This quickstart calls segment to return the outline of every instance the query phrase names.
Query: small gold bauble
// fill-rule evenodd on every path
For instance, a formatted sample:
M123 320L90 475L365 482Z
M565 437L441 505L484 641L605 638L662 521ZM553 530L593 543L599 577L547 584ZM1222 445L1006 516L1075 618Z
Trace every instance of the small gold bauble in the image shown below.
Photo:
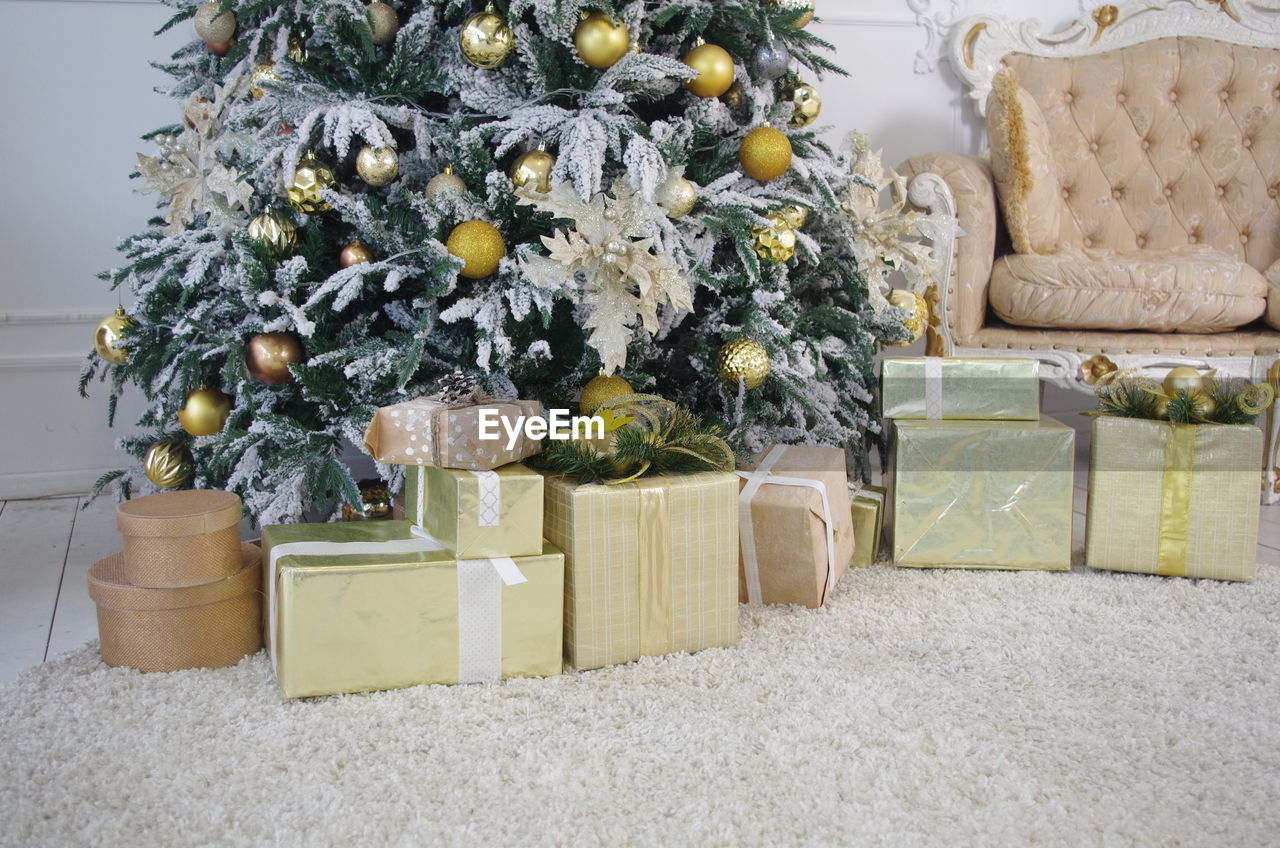
M761 259L778 263L785 263L793 258L796 250L797 238L794 230L780 212L774 212L767 216L771 226L756 226L752 228L751 233L755 243L755 251Z
M344 503L342 510L344 521L386 520L393 517L393 503L388 486L381 479L362 479L357 483L361 498L361 503L358 507Z
M459 34L459 47L465 59L475 66L484 69L492 69L501 66L515 47L515 34L504 19L496 13L491 4L483 11L472 16L465 21Z
M907 290L895 290L890 293L889 302L894 306L907 312L909 317L903 322L910 335L910 341L894 342L886 343L892 346L906 346L914 343L922 337L928 325L929 307L924 297L917 293Z
M1170 370L1164 379L1163 384L1164 393L1171 396L1179 390L1194 394L1202 392L1206 389L1206 382L1215 372L1211 370L1203 373L1190 366L1179 366Z
M1155 404L1154 410L1157 418L1162 419L1168 419L1168 409L1170 398L1163 396L1157 396L1154 398Z
M821 98L817 89L812 85L797 78L793 83L789 85L784 93L794 106L792 117L789 121L789 126L797 128L806 127L815 121L821 112Z
M741 381L747 390L752 390L760 386L769 374L770 366L768 354L763 345L751 338L744 337L727 342L721 348L717 357L717 372L721 380L732 389L736 391Z
M94 335L94 348L98 355L105 361L114 365L120 365L126 363L129 351L115 346L123 339L124 331L135 323L125 312L122 307L117 307L114 313L102 319L96 327Z
M769 0L769 5L803 13L792 25L795 28L802 28L808 25L814 18L816 0Z
M387 185L395 179L399 172L399 161L397 152L390 148L376 148L366 144L358 153L356 161L356 169L359 176L368 184L375 187L382 187Z
M447 164L442 172L436 175L429 180L425 188L425 193L430 199L444 192L453 192L460 195L466 192L465 182L455 173L452 164Z
M278 259L290 253L296 245L297 239L296 228L287 216L274 210L270 210L259 215L250 222L247 228L249 237L266 248L270 255Z
M550 191L552 174L555 164L555 159L546 149L545 144L540 144L537 149L524 153L515 160L509 172L514 185L518 188L530 185L538 192L543 193Z
M384 45L393 42L399 28L399 20L394 8L383 2L372 2L366 7L372 27L371 32L372 41L376 45Z
M1213 415L1216 410L1216 402L1212 396L1206 391L1193 393L1192 397L1196 403L1198 415L1205 418Z
M155 443L148 448L143 461L144 473L153 484L160 488L171 489L184 485L191 477L194 471L194 459L189 448L181 442L170 440L163 440Z
M177 413L178 420L183 429L192 436L205 436L212 435L221 431L226 422L232 407L232 398L216 388L202 388L187 393L183 406Z
M619 430L605 432L603 435L580 438L575 440L581 444L591 448L604 457L610 460L614 474L618 477L625 477L629 475L636 469L637 461L622 461L615 456L617 437Z
M744 171L752 178L762 182L767 182L782 176L790 167L792 159L792 147L790 141L785 134L766 124L750 131L740 144L739 159Z
M632 386L622 377L614 375L605 375L601 374L591 379L582 389L580 393L579 404L581 415L592 415L604 404L616 398L634 393Z
M491 275L498 269L500 261L505 255L505 245L502 235L496 227L484 221L473 220L462 223L455 227L448 237L446 246L449 253L464 260L464 268L458 273L470 279L481 279Z
M630 33L626 25L599 11L584 15L574 31L574 41L577 52L583 62L594 69L603 70L612 66L626 55L631 45Z
M340 265L344 268L348 268L354 265L370 263L374 260L372 252L360 239L356 239L344 247L340 254Z
M741 84L735 82L720 98L732 111L736 112L741 110L745 104L744 93Z
M291 62L299 65L304 64L308 61L307 41L304 36L298 36L289 41L287 56Z
M303 357L303 350L300 342L294 335L284 332L255 334L246 344L245 355L246 367L253 378L267 385L281 385L291 381L295 378L289 368L290 364L301 362Z
M726 93L734 83L734 65L732 57L725 49L717 45L704 43L696 46L684 56L683 62L698 72L697 77L684 83L686 89L697 96L707 98L716 98Z
M307 152L300 160L295 170L293 179L286 191L289 202L296 210L306 213L324 212L331 208L321 195L321 190L333 187L336 181L332 170L317 159L313 152Z
M665 211L668 218L675 219L683 217L691 212L698 200L698 188L696 184L682 177L673 177L667 180L660 190L657 199L660 205Z
M268 61L256 65L251 72L250 81L250 94L254 100L259 100L266 94L265 90L261 87L263 83L268 82L279 81L274 62Z
M219 0L211 0L198 8L194 16L194 27L198 36L207 43L216 44L228 42L232 39L236 29L236 16L230 11L220 12L222 4Z
M810 212L808 208L798 204L792 204L782 208L779 213L791 228L795 230L801 230L807 222Z

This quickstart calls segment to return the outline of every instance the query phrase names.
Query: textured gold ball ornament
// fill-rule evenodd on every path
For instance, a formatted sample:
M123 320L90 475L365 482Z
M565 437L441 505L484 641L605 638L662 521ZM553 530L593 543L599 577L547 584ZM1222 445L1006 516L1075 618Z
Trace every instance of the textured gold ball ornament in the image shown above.
M1207 387L1206 382L1214 375L1215 369L1203 373L1190 366L1179 366L1170 370L1163 381L1164 394L1172 396L1177 390L1185 391L1191 394L1204 393Z
M258 334L250 338L246 345L245 354L246 367L253 378L267 385L279 385L287 383L295 379L288 366L302 361L303 351L301 343L296 336L285 332L275 332Z
M484 221L473 220L462 223L455 227L448 237L446 246L449 253L464 260L464 266L459 274L470 279L481 279L494 273L498 268L500 261L505 255L505 245L502 235L496 227Z
M386 483L379 479L362 479L357 483L362 503L357 507L343 503L342 512L344 521L386 520L392 518L394 509L392 497Z
M367 10L372 26L372 40L375 45L383 45L391 43L395 39L399 26L399 19L394 9L386 3L380 2L374 2L367 5Z
M767 216L771 226L756 226L752 228L751 233L755 242L755 251L761 259L778 263L784 263L791 260L795 254L797 239L795 232L780 212L774 212Z
M799 230L803 228L807 222L811 211L808 208L798 204L793 204L783 207L779 212L780 215L792 229Z
M399 161L397 152L390 148L376 148L366 144L358 153L356 161L356 169L359 176L368 184L375 187L382 187L387 185L395 179L399 172Z
M158 441L150 446L144 456L143 467L146 476L156 486L165 489L173 489L183 485L189 480L194 472L194 459L189 448L181 442L170 440Z
M719 97L729 91L734 82L734 65L732 57L724 48L714 44L700 43L683 56L683 62L698 72L697 77L684 83L687 90L699 97L710 98Z
M518 188L530 185L538 192L545 193L551 189L551 178L556 159L547 150L545 143L540 143L537 149L524 153L515 160L509 172L513 183Z
M247 231L250 238L262 245L273 257L278 259L290 253L296 245L297 239L296 228L288 217L277 211L270 210L259 215L249 223Z
M287 55L290 61L299 65L305 64L308 60L307 39L303 36L299 36L289 40Z
M786 97L792 102L794 108L792 116L788 123L790 127L800 128L805 127L813 123L820 114L822 101L818 90L812 85L797 78L787 88L785 92Z
M356 239L342 249L339 259L342 268L348 268L354 265L370 263L374 260L373 252L360 239Z
M465 59L475 66L484 69L492 69L501 66L515 47L515 34L504 19L498 15L490 3L485 10L472 16L465 21L459 34L459 47Z
M668 218L675 219L680 218L690 213L696 205L699 196L697 185L685 178L679 177L667 181L661 189L657 198L660 205L665 211Z
M609 68L626 55L631 45L630 33L626 25L599 11L583 15L574 32L574 43L579 56L585 64L595 69L602 70Z
M269 61L257 64L251 72L250 81L250 94L254 100L260 100L265 94L265 90L261 87L264 82L279 81L279 77L276 72L274 62Z
M766 349L756 340L744 337L730 341L722 346L717 357L717 372L721 380L732 389L737 390L741 380L745 382L745 389L752 390L759 387L768 376L770 368L769 358Z
M633 387L621 376L601 374L593 378L585 384L580 393L579 406L581 414L591 416L604 404L619 397L635 393Z
M762 182L768 182L785 174L790 167L792 159L792 147L790 141L785 134L766 123L748 133L740 144L739 159L744 171L752 178Z
M328 211L331 206L321 197L321 190L334 186L336 181L332 170L317 159L313 152L307 152L300 160L295 170L293 179L286 191L289 202L296 210L306 213L314 213Z
M232 398L216 388L202 388L187 393L183 406L177 413L178 420L183 429L192 436L205 436L212 435L221 431L226 422L232 407Z
M428 198L432 198L444 192L453 192L460 195L466 192L465 182L456 174L452 164L446 164L444 170L430 179L425 188L425 193Z
M814 19L816 0L769 0L769 5L802 12L803 14L793 24L793 28L802 28L808 25Z
M114 365L120 365L126 363L129 352L116 346L123 338L125 330L136 323L125 312L122 307L117 307L114 313L102 319L96 327L94 335L94 347L97 354L105 361Z
M217 0L211 0L197 9L193 20L196 33L204 41L211 44L218 44L229 42L234 35L236 28L236 16L230 11L220 12L222 3Z
M907 346L919 340L923 335L928 325L929 307L924 297L917 293L906 290L895 290L890 293L889 302L894 306L907 312L908 316L903 325L911 335L910 341L893 342L885 343L891 346Z

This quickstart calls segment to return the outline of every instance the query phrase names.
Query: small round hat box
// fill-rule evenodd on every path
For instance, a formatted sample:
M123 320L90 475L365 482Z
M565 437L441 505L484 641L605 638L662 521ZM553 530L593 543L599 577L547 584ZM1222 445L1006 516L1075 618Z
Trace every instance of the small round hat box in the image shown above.
M172 588L198 585L235 574L242 568L239 528L242 512L240 497L230 492L211 490L193 490L158 493L124 502L117 507L117 527L123 535L123 560L119 567L121 582L139 587Z

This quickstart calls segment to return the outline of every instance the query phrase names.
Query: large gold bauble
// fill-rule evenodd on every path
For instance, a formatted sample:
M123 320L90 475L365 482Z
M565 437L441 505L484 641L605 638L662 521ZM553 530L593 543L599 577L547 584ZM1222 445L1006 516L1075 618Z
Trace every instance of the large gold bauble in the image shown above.
M599 11L584 15L574 31L574 43L579 56L585 64L595 69L602 70L609 68L626 55L631 45L630 33L626 25Z
M362 479L357 483L362 503L358 507L348 504L342 504L343 521L363 521L392 519L394 510L392 497L386 483L379 479Z
M732 389L736 391L741 381L745 383L745 389L752 390L759 387L769 375L770 365L768 354L764 346L754 339L744 337L727 342L721 348L717 357L717 372L721 380Z
M177 413L178 422L186 432L193 436L205 436L212 435L221 431L226 422L232 407L232 398L216 388L202 388L187 393L183 406Z
M261 87L263 83L268 82L279 81L274 62L268 61L256 65L251 72L250 81L250 94L254 100L260 100L266 94L265 90Z
M1203 373L1190 366L1179 366L1170 370L1163 381L1163 389L1165 394L1171 396L1178 391L1185 391L1191 394L1204 393L1207 387L1207 382L1215 372L1211 370Z
M253 378L267 385L281 385L292 381L294 377L288 366L302 361L303 353L301 342L294 335L284 332L255 334L246 344L245 355L246 367Z
M459 47L465 59L475 66L484 69L492 69L501 66L515 47L515 34L504 19L489 6L483 11L472 16L465 21L459 34Z
M768 182L785 174L790 167L792 159L792 147L790 141L785 134L766 124L750 131L740 144L739 159L744 171L752 178L762 182Z
M287 216L274 210L270 210L259 215L250 222L247 228L248 237L266 248L270 255L278 259L289 254L296 245L297 239L296 227Z
M207 43L217 44L229 42L234 35L236 28L236 16L229 10L220 14L221 4L218 0L211 0L197 9L194 18L194 27L198 36Z
M371 34L372 40L375 45L383 45L391 43L395 39L399 26L399 20L394 8L383 2L372 2L366 7L372 25Z
M734 82L734 65L732 57L724 48L713 44L701 44L689 51L683 58L684 63L698 72L697 77L684 83L687 90L699 97L710 98L719 97L729 91Z
M348 268L358 264L365 264L370 263L374 260L373 252L360 239L356 239L342 249L339 259L341 267Z
M924 297L917 293L906 290L895 290L890 293L889 302L894 306L907 312L908 316L903 325L910 332L911 339L907 341L885 343L891 346L906 346L914 343L922 337L928 325L929 307Z
M788 123L790 127L799 128L806 127L814 122L820 114L822 102L818 90L812 85L798 78L786 88L785 95L792 103L794 108L792 116Z
M699 197L697 185L682 177L669 179L660 190L657 198L659 205L665 210L667 218L676 219L683 217L691 212L695 206Z
M448 164L442 172L436 175L429 180L425 188L425 193L428 198L432 198L444 192L451 192L461 195L465 193L466 189L465 182L455 173L452 165Z
M331 206L321 197L321 190L333 187L336 181L332 170L317 159L313 152L307 152L300 160L295 170L293 179L286 192L290 204L297 210L304 213L314 213L328 211Z
M470 279L481 279L489 276L497 270L500 262L506 253L504 240L499 230L487 222L476 220L470 220L462 223L455 227L448 237L446 246L449 253L464 260L464 268L458 273Z
M751 233L755 243L755 251L761 259L778 263L784 263L791 260L795 255L797 240L796 233L781 212L774 212L767 216L771 226L756 226L752 228Z
M518 188L530 185L538 192L545 193L551 189L551 178L556 160L541 143L537 149L524 153L515 160L509 173L514 185Z
M769 0L769 5L796 11L804 13L793 24L793 28L802 28L808 25L814 19L816 0Z
M115 346L123 339L124 331L135 323L125 312L122 307L117 307L114 313L102 319L96 327L94 335L94 348L98 355L105 361L114 365L120 365L126 363L129 351Z
M604 404L616 398L635 393L632 387L624 378L614 375L605 375L601 374L591 379L581 390L579 401L579 407L582 415L592 415Z
M360 150L356 159L356 170L361 179L371 186L376 187L382 187L387 185L395 179L399 173L399 161L397 152L390 148L376 148L366 144Z
M181 442L170 440L163 440L155 443L148 448L143 460L144 473L151 482L158 487L166 489L178 488L188 482L194 472L194 458L189 448Z

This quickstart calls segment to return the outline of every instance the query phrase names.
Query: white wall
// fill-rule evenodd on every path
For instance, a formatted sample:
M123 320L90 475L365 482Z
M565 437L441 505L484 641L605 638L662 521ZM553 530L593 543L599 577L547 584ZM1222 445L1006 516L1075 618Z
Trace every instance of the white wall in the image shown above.
M104 389L97 386L88 402L76 395L76 379L96 322L115 307L117 300L95 276L115 263L114 244L138 229L154 211L153 199L133 194L132 172L141 134L177 119L176 104L151 90L166 80L146 62L165 58L190 35L186 26L157 40L150 36L168 17L169 10L154 0L0 0L0 121L0 183L7 191L0 217L0 399L0 499L84 490L100 473L125 461L112 447L122 431L106 429ZM981 135L961 108L959 86L944 66L931 70L951 21L978 11L1038 17L1049 27L1064 24L1079 14L1078 0L817 0L822 22L813 29L838 47L837 60L852 73L848 78L829 77L820 84L833 144L855 127L868 133L890 166L913 154L935 150L976 151ZM136 417L137 403L122 403L119 421L127 426Z

